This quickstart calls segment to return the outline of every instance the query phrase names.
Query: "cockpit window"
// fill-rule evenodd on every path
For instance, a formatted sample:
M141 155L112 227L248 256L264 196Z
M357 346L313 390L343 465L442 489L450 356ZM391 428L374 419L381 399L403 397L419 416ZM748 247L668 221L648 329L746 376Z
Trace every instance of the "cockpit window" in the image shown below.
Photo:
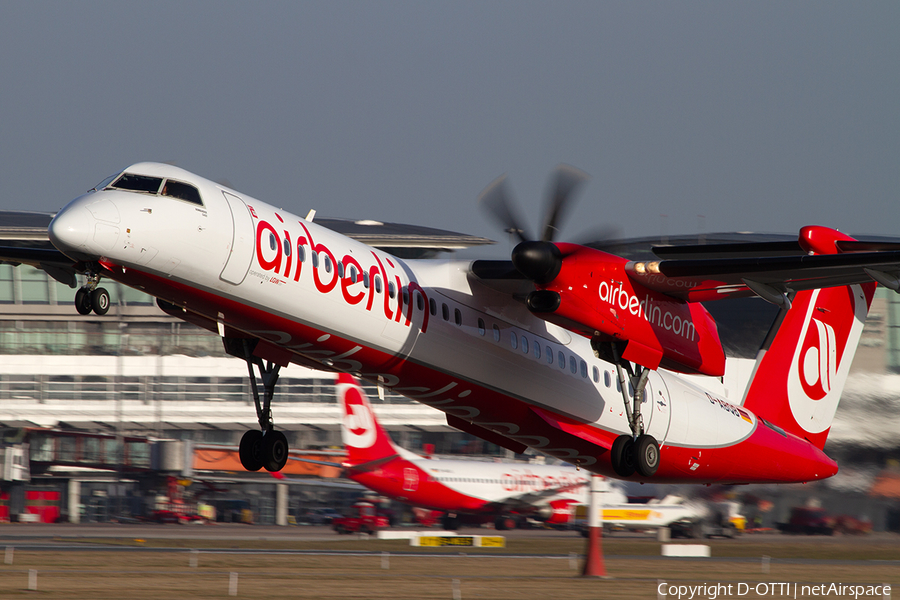
M198 190L194 186L184 183L176 181L170 179L166 181L162 194L166 196L172 197L202 206L203 204Z
M125 173L114 182L110 187L117 189L130 191L143 192L154 194L158 193L160 186L162 182L162 178L137 175Z
M90 191L99 191L104 189L118 176L118 172L106 178L100 183L93 187Z

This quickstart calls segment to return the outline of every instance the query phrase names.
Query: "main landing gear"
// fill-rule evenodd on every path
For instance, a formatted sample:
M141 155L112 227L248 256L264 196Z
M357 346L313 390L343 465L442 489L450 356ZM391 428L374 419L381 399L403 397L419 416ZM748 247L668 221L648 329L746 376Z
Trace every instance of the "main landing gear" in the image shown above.
M241 357L247 362L252 390L260 429L247 431L242 437L239 449L239 455L242 466L249 471L257 471L263 468L271 472L280 471L288 461L289 448L286 436L280 431L275 430L271 410L271 402L274 395L274 388L279 376L280 366L253 356L251 341L246 339L225 339L226 349L231 354ZM253 368L254 364L258 367L264 390L262 403ZM240 348L240 355L233 351Z
M627 417L632 435L620 435L614 442L610 452L611 461L614 471L622 478L630 477L636 472L645 477L652 477L657 471L660 461L659 445L653 436L645 433L641 412L650 370L638 365L633 366L630 362L622 359L620 344L613 342L601 342L596 337L591 340L596 356L616 365L619 383ZM628 391L629 383L634 392L629 403Z
M110 299L108 291L102 287L98 287L100 280L100 276L90 270L86 274L88 278L86 284L77 291L75 297L75 306L78 313L82 315L89 315L92 311L99 315L104 315L109 311L110 305Z

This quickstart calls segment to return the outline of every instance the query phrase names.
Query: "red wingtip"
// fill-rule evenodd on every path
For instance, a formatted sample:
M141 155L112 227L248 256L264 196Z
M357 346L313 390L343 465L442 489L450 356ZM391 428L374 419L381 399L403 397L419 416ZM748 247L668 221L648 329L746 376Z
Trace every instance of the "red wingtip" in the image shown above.
M805 226L800 230L798 242L805 251L817 254L836 254L840 252L836 244L839 241L855 241L855 239L834 229L821 226Z

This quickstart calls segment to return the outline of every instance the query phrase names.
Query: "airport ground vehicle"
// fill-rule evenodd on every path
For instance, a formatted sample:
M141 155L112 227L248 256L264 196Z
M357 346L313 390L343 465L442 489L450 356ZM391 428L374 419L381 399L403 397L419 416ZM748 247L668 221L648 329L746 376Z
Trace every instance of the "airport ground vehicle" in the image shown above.
M793 507L788 522L784 523L778 523L777 527L782 533L789 534L824 535L834 535L834 521L827 513L824 509L816 507Z
M378 514L375 507L372 503L364 501L358 501L353 506L353 514L350 516L337 517L332 520L333 529L340 534L359 532L360 533L371 533L389 526L389 522L387 518Z

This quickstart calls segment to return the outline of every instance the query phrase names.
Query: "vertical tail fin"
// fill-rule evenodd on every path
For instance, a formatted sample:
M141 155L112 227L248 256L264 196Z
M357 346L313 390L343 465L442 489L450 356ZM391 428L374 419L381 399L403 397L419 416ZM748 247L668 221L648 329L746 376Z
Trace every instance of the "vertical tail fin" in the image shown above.
M848 375L877 283L862 284L797 292L790 308L779 316L780 324L776 321L774 337L770 335L768 348L763 348L743 404L759 416L793 434L807 439L821 450L824 446ZM817 227L801 229L801 243L810 251L818 253L836 253L834 241L852 239L833 230Z
M346 374L339 374L337 382L337 394L341 404L343 417L341 423L342 438L348 454L347 463L352 466L398 455L398 450L377 421L373 411L365 393L353 377Z

